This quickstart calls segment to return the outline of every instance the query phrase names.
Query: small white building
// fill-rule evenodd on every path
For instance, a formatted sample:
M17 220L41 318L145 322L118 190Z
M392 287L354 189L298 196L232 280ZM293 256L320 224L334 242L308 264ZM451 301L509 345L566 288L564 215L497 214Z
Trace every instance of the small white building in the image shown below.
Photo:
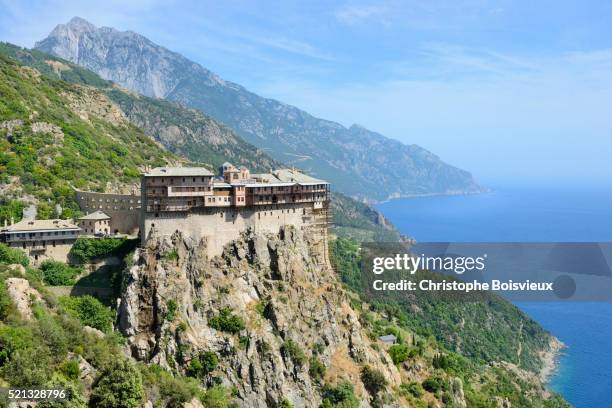
M41 220L26 219L11 225L3 227L0 231L0 240L11 247L21 249L29 256L33 263L38 263L43 260L50 259L64 262L68 262L68 255L81 230L78 226L69 221L59 219Z
M79 218L79 226L83 231L83 233L88 235L103 234L110 234L111 232L110 225L111 217L101 211L96 211Z

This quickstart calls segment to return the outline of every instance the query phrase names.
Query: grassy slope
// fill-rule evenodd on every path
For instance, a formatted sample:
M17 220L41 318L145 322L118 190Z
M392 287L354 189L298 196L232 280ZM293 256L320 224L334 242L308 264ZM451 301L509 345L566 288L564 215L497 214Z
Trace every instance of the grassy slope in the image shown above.
M375 209L366 204L357 201L340 193L333 193L331 205L332 210L334 230L337 235L341 237L349 237L361 242L373 241L392 242L397 242L400 238L399 232Z

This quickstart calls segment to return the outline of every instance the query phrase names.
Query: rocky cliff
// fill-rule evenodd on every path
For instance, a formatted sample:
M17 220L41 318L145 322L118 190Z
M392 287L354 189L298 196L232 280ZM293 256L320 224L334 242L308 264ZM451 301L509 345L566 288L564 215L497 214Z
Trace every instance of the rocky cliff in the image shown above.
M145 247L135 255L136 264L129 269L126 289L120 303L119 321L121 331L128 336L132 355L139 360L156 363L173 370L186 373L193 369L193 359L211 352L218 356L219 364L203 380L209 382L218 381L234 389L242 406L255 407L280 406L285 399L295 406L318 406L321 402L321 379L311 373L315 360L326 367L326 379L335 382L345 380L354 384L357 395L367 407L371 398L360 377L361 367L367 365L381 372L392 387L400 384L399 371L386 353L374 350L359 321L358 314L351 308L348 295L342 290L326 258L325 250L315 236L288 226L277 234L261 235L247 230L240 239L227 246L222 256L207 260L205 254L206 238L198 242L184 238L179 231L171 237L152 236Z
M47 38L35 44L37 49L65 59L95 71L101 76L145 95L175 101L204 112L233 129L248 142L266 151L277 161L298 166L307 172L332 182L337 190L354 197L365 199L382 200L392 197L425 194L447 194L479 191L479 187L469 172L448 165L435 155L416 145L407 145L356 125L347 128L336 122L317 118L293 106L257 95L237 84L224 80L202 66L131 31L122 32L108 27L99 28L80 18L73 18L69 23L58 25Z

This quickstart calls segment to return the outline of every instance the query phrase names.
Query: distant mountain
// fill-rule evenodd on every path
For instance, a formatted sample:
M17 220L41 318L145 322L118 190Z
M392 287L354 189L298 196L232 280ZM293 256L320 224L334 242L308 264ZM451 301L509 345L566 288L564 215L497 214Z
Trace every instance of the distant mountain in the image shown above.
M274 100L261 97L234 83L226 81L200 65L131 31L122 32L106 27L99 28L76 16L69 23L58 25L46 39L35 44L37 49L73 62L96 72L104 78L148 96L171 100L202 111L232 128L247 141L265 150L276 160L298 166L308 172L331 181L336 189L349 195L364 199L381 200L396 196L479 192L480 189L470 173L447 164L430 152L416 145L407 145L355 125L348 128L334 122L317 118L297 108Z

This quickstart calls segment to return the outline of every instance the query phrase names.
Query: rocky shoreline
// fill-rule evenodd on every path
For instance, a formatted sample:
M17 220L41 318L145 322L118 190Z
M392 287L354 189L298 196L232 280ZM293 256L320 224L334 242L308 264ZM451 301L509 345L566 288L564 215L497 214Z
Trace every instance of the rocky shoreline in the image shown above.
M554 374L558 368L559 358L562 352L567 346L557 338L553 336L549 343L548 349L541 352L542 367L538 375L543 384L547 383Z

